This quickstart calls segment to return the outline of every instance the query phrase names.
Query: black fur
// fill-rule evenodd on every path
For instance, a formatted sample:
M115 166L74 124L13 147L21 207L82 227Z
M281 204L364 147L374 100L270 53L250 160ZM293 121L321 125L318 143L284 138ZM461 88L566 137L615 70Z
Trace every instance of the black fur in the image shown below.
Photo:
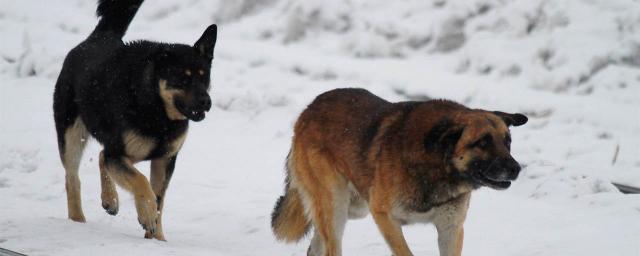
M175 164L177 159L177 155L172 157L171 157L168 162L165 169L165 179L163 183L163 190L158 196L157 194L156 202L158 206L158 210L162 210L160 209L162 202L163 204L164 194L165 194L172 176L175 168Z
M371 146L376 135L377 134L383 118L383 114L375 113L370 124L366 127L363 136L362 142L363 146L360 148L365 149L362 153L361 152L362 158L366 159L366 153Z
M423 140L424 148L429 152L439 152L444 153L445 160L451 154L457 142L460 138L462 134L462 127L457 126L453 121L447 118L442 118L439 122L428 131Z
M53 103L54 117L60 153L63 163L69 174L68 161L78 160L79 155L64 157L68 144L78 148L79 142L65 142L65 134L78 119L90 134L104 146L104 163L109 171L135 172L125 160L128 156L124 139L126 133L133 133L144 139L151 151L136 155L136 160L168 159L163 186L157 196L158 208L162 203L174 169L180 138L188 130L189 120L200 121L211 107L211 100L209 95L211 62L217 35L217 25L210 25L194 45L160 43L143 40L125 43L122 38L143 0L99 0L97 10L100 20L94 30L87 38L68 53L55 86ZM110 205L103 204L110 214L118 213ZM161 97L161 91L170 92L172 97ZM152 227L148 232L155 233Z
M390 112L397 111L397 110L388 107L378 112L371 113L371 117L362 135L363 137L361 141L362 143L361 149L360 156L362 162L367 162L368 154L370 150L375 138L378 133L383 121L384 117L388 116Z
M287 193L290 187L291 177L290 175L291 171L289 167L289 163L291 155L291 150L290 150L286 157L284 169L285 169L285 179L284 184L285 182L284 194L278 198L271 215L271 226L273 229L276 225L276 221L278 218L282 210L282 208L286 199Z
M391 124L387 128L381 136L383 136L397 132L403 128L405 121L416 106L419 105L419 102L409 101L405 102L396 103L388 107L383 107L381 111L369 114L371 117L366 127L367 127L363 135L360 157L360 162L366 163L369 159L371 151L376 149L370 147L373 145L375 137L380 133L380 127L385 119L383 118L394 115L390 113L398 113L399 117Z
M280 196L277 200L273 210L271 214L271 226L272 228L276 227L276 221L278 218L282 210L282 208L284 205L286 193L285 194L284 196Z
M452 128L454 124L449 118L444 118L441 120L427 132L423 141L424 146L427 151L432 152L436 152L441 151L446 145L441 144L441 139L448 130Z
M114 33L115 36L122 38L124 35L131 21L135 15L143 0L99 0L96 14L101 18L93 33L104 33L108 31Z
M70 51L65 60L55 88L54 97L54 115L60 149L64 149L64 132L79 116L92 136L105 146L105 159L111 159L125 155L122 134L129 129L155 140L157 146L146 159L156 158L167 151L167 143L184 133L188 126L188 120L170 120L166 113L163 101L159 94L159 83L161 79L166 80L169 87L184 91L187 96L183 103L186 112L190 112L197 103L188 102L197 100L198 96L205 95L208 100L209 78L213 49L216 39L216 26L212 25L208 28L195 46L140 41L124 43L121 39L142 1L126 1L100 0L97 12L101 19L93 33L84 41ZM194 74L190 76L185 75L185 69L193 70ZM196 74L200 70L204 71L202 75ZM206 49L206 53L199 50Z
M527 123L528 119L525 115L518 113L512 114L499 111L493 111L493 113L499 117L504 121L507 126L519 126L523 125Z
M429 173L422 170L411 171L412 178L415 182L416 192L416 196L411 199L406 205L408 209L417 212L427 212L434 208L447 204L457 199L461 195L456 192L458 187L462 184L472 184L476 189L480 185L475 185L473 181L466 177L460 176L460 172L453 172L446 176L440 177L434 181L433 178L426 177Z

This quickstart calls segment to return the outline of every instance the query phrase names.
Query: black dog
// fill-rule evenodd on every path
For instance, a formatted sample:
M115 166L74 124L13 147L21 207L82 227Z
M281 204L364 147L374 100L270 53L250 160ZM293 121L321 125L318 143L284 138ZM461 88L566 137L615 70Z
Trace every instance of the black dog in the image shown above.
M174 169L177 155L186 137L189 120L202 121L211 107L211 100L208 94L211 63L217 35L217 25L209 26L194 46L140 41L125 43L121 40L143 0L99 0L97 11L100 21L89 37L69 52L65 60L55 88L53 108L60 154L66 173L66 185L69 219L80 222L86 222L81 206L80 185L78 169L83 150L89 135L97 139L104 147L99 159L102 188L102 205L109 214L115 215L118 211L118 198L113 181L134 194L139 223L146 230L145 237L164 240L161 222L164 196ZM150 182L132 164L143 160L151 160Z

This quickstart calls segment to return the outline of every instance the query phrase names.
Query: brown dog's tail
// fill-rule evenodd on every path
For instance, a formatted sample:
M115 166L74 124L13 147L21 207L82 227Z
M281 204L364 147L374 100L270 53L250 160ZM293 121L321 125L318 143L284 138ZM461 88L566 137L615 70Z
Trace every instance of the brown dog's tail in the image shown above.
M278 240L289 242L296 242L302 238L310 230L310 220L307 218L301 196L298 190L290 186L291 178L291 171L293 166L292 149L287 157L287 161L286 165L287 175L285 182L285 194L278 199L271 216L271 224L274 234Z

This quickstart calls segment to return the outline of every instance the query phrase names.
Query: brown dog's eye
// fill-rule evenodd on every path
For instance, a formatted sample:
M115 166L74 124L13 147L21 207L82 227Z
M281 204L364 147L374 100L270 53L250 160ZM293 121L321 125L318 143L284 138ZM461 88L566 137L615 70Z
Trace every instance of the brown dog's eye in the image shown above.
M488 134L487 134L480 139L474 143L473 142L472 147L478 147L484 149L489 147L492 143L492 137Z
M505 136L504 143L508 150L509 149L510 151L511 138L509 134L508 134Z

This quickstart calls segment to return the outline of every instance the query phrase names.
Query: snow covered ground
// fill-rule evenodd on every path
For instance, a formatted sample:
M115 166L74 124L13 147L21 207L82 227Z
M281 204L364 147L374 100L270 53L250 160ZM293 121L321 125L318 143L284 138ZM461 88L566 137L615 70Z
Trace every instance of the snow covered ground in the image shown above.
M318 94L336 87L363 87L392 101L431 98L449 98L473 107L527 113L530 123L513 129L513 156L527 167L508 191L479 190L474 194L465 228L464 255L640 255L640 195L622 195L610 182L640 186L640 2L636 0L411 0L407 1L357 0L297 1L293 0L183 1L157 0L144 3L125 38L130 40L142 38L171 42L193 43L209 23L218 22L219 32L212 74L214 109L204 122L193 124L180 156L165 204L164 229L168 242L143 239L131 196L121 190L120 213L115 217L106 214L100 205L97 142L89 145L80 170L86 224L78 224L67 219L63 169L58 157L51 108L54 83L66 52L87 36L96 24L94 1L0 0L0 175L0 246L32 255L304 255L308 239L296 245L277 244L270 231L269 214L277 197L281 194L284 177L283 165L296 115ZM344 242L344 255L390 255L371 218L348 222ZM405 228L406 236L415 255L438 255L435 229L418 225ZM148 170L148 164L140 164L141 169Z

